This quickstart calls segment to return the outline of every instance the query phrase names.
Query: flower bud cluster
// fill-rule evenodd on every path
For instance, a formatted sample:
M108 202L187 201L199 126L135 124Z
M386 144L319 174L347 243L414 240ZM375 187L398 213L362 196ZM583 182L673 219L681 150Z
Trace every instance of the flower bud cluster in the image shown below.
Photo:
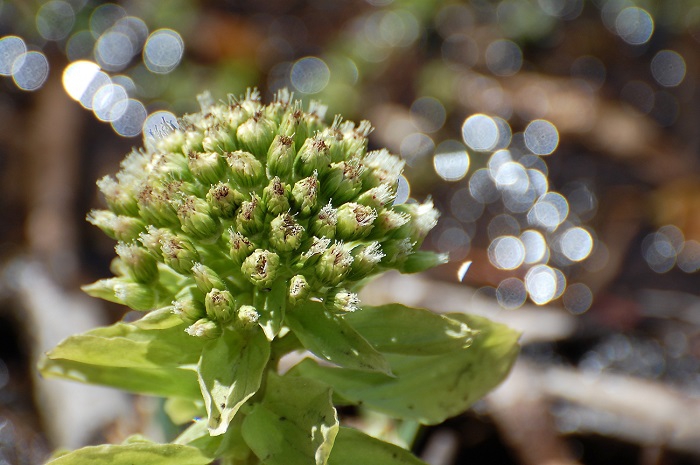
M368 122L357 124L337 118L329 127L323 123L325 108L315 102L306 113L287 91L281 91L270 105L263 105L256 90L218 105L202 98L202 112L185 116L178 125L146 149L129 153L115 177L105 177L98 183L109 209L91 212L87 219L119 242L117 276L85 287L89 293L143 310L169 305L189 325L187 332L196 337L217 337L224 325L244 330L258 323L260 296L281 283L288 289L285 306L292 307L311 298L323 301L328 311L341 314L360 308L355 292L364 279L392 268L400 270L436 223L438 215L431 202L393 205L404 161L385 150L367 151Z

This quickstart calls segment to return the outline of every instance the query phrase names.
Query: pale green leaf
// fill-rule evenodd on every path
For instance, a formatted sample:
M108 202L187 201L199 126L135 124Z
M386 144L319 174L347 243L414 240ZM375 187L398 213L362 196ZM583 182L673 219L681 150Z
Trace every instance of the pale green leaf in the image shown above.
M110 445L90 446L70 452L48 462L47 465L132 465L137 464L160 465L205 465L212 462L213 458L206 455L200 449L191 446L175 444L160 444L138 439L128 440L122 445Z
M364 337L378 350L382 352L407 354L408 355L435 355L468 347L472 342L474 333L466 323L437 314L425 309L410 308L400 304L390 304L377 307L363 307L358 311L345 315L344 319Z
M288 286L287 282L282 279L273 284L272 289L266 294L264 304L260 316L259 324L263 329L268 340L272 341L277 335L281 329L284 318L287 299Z
M364 338L343 319L326 311L321 302L308 301L287 312L287 323L304 347L314 354L335 364L343 367L366 371L374 371L389 374L391 370L386 359Z
M407 450L397 446L377 439L351 428L341 427L336 438L329 460L327 465L355 465L360 464L383 465L427 465Z
M269 373L263 402L256 405L243 421L242 435L257 457L267 465L326 465L339 427L336 413L331 400L331 390L328 386L313 380L293 377L280 377Z
M202 352L197 371L201 393L204 399L210 434L219 435L225 433L230 422L240 407L259 389L263 373L270 355L270 344L261 329L256 327L254 331L242 333L226 328L220 337L209 342Z
M460 314L449 314L450 318L463 322L479 332L470 347L439 355L425 356L416 356L392 354L387 355L395 378L354 370L321 366L308 358L293 369L293 373L320 380L332 386L335 392L345 401L366 406L398 418L415 420L425 424L436 424L462 412L502 381L508 373L518 353L518 333L501 324L494 323L482 317Z
M110 326L97 328L82 334L69 337L49 352L40 360L39 367L43 376L64 378L87 383L100 384L139 393L196 399L200 397L195 373L192 368L198 361L203 345L202 340L188 335L184 332L186 325L168 309L164 308L147 314L141 319L131 323L120 322Z
M449 260L448 254L444 253L437 253L430 251L417 251L407 257L405 261L397 269L402 273L414 273L421 272L439 265L446 264Z

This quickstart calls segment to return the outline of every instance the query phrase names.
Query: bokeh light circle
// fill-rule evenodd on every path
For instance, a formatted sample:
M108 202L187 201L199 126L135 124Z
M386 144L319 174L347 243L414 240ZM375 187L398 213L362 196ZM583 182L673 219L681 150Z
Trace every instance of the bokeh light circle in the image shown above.
M685 61L681 55L674 51L670 50L662 50L655 55L651 62L651 71L654 78L659 84L665 87L674 87L679 85L684 79L686 72L686 66Z
M573 283L568 286L562 297L562 302L565 308L571 313L575 315L579 315L584 313L591 307L593 300L593 296L592 292L588 286L582 283Z
M496 297L499 305L505 309L512 310L521 307L524 303L527 297L527 292L523 281L514 277L504 279L500 282L496 290Z
M60 0L53 0L43 4L36 13L35 18L36 29L45 40L56 41L64 39L71 31L75 22L75 13L72 6L67 2Z
M124 137L133 137L140 134L145 120L147 116L147 112L144 106L140 101L133 99L128 99L124 111L121 117L111 122L111 125L116 133Z
M524 133L524 139L527 147L534 155L549 155L554 152L558 145L559 141L559 135L557 129L551 122L539 119L529 123Z
M488 69L494 74L498 76L510 76L516 74L521 68L523 60L522 52L519 46L512 41L501 39L493 42L487 47L485 56Z
M13 67L17 59L24 56L27 51L27 49L25 41L19 37L15 36L4 36L0 41L0 75L7 76L11 76L13 72Z
M499 129L497 123L489 116L482 114L475 114L466 119L462 127L462 136L465 143L474 150L479 151L487 151L493 149L499 141Z
M49 64L47 58L43 53L36 51L31 51L22 55L15 60L12 70L12 77L16 85L21 89L27 91L33 91L39 89L45 82L48 76L49 70Z
M158 74L166 74L175 69L182 59L184 52L184 42L180 35L175 30L165 28L157 30L150 34L143 48L143 58L145 66L152 72Z
M652 35L654 30L654 22L652 16L644 9L637 7L627 7L620 11L615 20L615 29L618 35L626 42L632 45L639 45L648 42Z
M582 261L589 256L593 248L593 239L590 233L582 227L572 227L562 234L559 240L560 244L559 245L561 250L565 257L574 262Z
M522 243L517 237L511 236L501 236L492 241L488 249L488 254L490 262L497 268L505 270L512 270L517 268L523 263L525 256L525 249Z
M436 173L443 179L447 181L457 181L464 178L469 168L470 162L469 156L464 145L458 141L452 140L447 140L438 145L436 152L433 158L433 163Z
M290 71L290 80L295 89L305 94L314 94L322 91L328 85L330 78L330 70L327 64L319 58L310 56L302 58L294 63Z
M543 305L549 302L555 298L558 288L558 277L554 270L550 267L545 265L536 265L528 270L524 280L526 288L531 300L538 305Z

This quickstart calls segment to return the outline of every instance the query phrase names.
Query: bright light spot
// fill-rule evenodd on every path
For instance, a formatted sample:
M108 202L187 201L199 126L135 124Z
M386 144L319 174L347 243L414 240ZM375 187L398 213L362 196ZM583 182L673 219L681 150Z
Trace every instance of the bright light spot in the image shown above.
M655 55L651 62L651 72L656 81L661 85L667 87L674 87L679 85L684 79L686 71L686 66L685 61L681 55L674 51L668 50L662 50Z
M525 276L525 286L532 301L538 305L543 305L554 299L557 292L557 288L558 280L557 275L551 267L544 265L537 265L530 269Z
M590 233L581 227L574 227L567 230L560 238L560 247L563 254L570 260L576 262L583 260L588 257L592 250L593 246L593 239Z
M555 126L547 120L535 120L528 125L524 133L525 144L530 151L537 155L548 155L554 152L558 145L559 141L559 135Z
M618 35L626 42L633 45L639 45L648 42L652 35L654 30L654 24L653 19L647 11L641 8L635 7L629 7L622 10L617 16L615 23L615 28Z
M111 83L109 76L102 72L97 64L89 61L76 61L67 66L63 74L62 80L64 88L70 97L78 101L87 109L92 109L93 99L98 90L102 87Z
M324 61L316 57L304 57L293 64L290 73L290 79L293 86L302 93L309 94L314 94L322 91L328 85L330 78L330 70Z
M484 168L481 168L473 173L469 181L469 191L474 199L483 204L491 203L499 199L500 194L489 173L488 169Z
M174 114L168 111L156 111L147 117L143 124L142 131L145 145L150 145L154 142L172 132L173 128L178 127L177 118Z
M470 160L465 146L459 142L454 140L448 140L443 142L436 148L436 152L433 161L435 171L440 177L447 181L457 181L464 178L469 168Z
M22 55L15 60L12 70L12 76L15 83L20 89L27 91L33 91L39 89L45 82L48 76L49 70L49 64L47 59L43 53L36 51L31 51Z
M24 40L16 36L7 36L0 39L0 75L9 76L13 74L13 66L18 58L25 56L27 49Z
M506 190L518 194L523 194L528 190L529 184L529 178L526 169L518 162L509 161L499 166L494 176L494 181L497 187L501 190Z
M132 59L135 52L132 46L132 43L129 37L123 33L113 30L109 30L100 36L95 45L95 59L102 68L108 71L118 71L124 69Z
M499 76L510 76L516 74L521 68L523 60L522 52L517 44L509 40L496 40L487 47L485 56L487 66L492 73Z
M488 254L490 262L497 268L505 270L510 270L518 268L523 262L525 255L525 249L522 243L517 237L509 236L502 236L492 241L488 249Z
M533 230L526 230L520 235L520 239L525 248L524 264L534 264L543 260L547 252L547 246L545 238L539 231Z
M180 35L172 29L160 29L153 32L147 39L143 49L143 55L144 63L151 72L158 74L166 74L174 70L180 62L184 53L184 43Z
M500 117L493 117L494 121L498 127L499 135L498 140L496 144L493 149L506 149L510 145L512 138L512 130L508 122L504 119Z
M496 290L496 297L500 306L505 309L512 310L516 309L522 306L528 296L523 281L514 277L503 279L500 283Z
M460 266L458 270L457 275L459 282L463 282L464 278L466 275L469 269L472 264L472 261L464 261Z
M534 188L535 193L538 198L544 195L548 190L548 180L545 174L538 170L534 169L528 169L527 171L530 185Z
M579 315L585 313L591 306L593 299L593 295L589 287L582 283L575 283L568 286L562 297L562 302L565 308L571 313L575 315Z
M483 114L475 114L466 119L462 127L462 134L464 142L472 149L478 151L487 151L493 149L499 141L499 128L495 121L490 117Z
M437 131L443 127L446 119L446 110L442 103L438 100L432 97L422 97L415 100L411 106L410 111L411 118L415 126L420 130L426 133L432 133Z
M123 86L112 83L104 85L96 91L92 100L92 106L95 116L102 121L111 122L120 118L126 110L127 106L128 96L126 91Z
M432 139L424 133L412 133L403 138L400 147L400 152L401 156L409 166L413 166L418 161L434 153L435 145Z
M539 226L549 231L554 231L566 218L569 212L568 203L562 195L554 192L549 192L538 200L528 213L527 217L529 224Z
M37 12L35 21L37 30L44 39L52 41L56 41L64 39L71 31L75 21L75 14L73 9L69 3L59 0L53 0L42 5Z
M124 137L134 137L141 133L142 128L147 115L146 109L140 101L133 99L129 99L127 102L124 113L121 117L110 123L116 133Z
M398 179L397 190L395 199L392 205L398 205L402 204L406 202L410 196L410 185L407 179L401 174Z

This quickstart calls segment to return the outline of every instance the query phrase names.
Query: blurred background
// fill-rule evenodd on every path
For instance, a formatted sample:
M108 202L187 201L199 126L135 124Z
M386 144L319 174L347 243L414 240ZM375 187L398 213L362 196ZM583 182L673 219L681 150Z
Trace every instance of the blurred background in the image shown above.
M124 309L82 296L78 286L108 276L114 243L83 220L87 210L102 206L95 180L116 170L129 149L157 136L160 125L199 108L196 95L208 89L216 100L257 87L268 102L275 91L286 86L303 101L319 100L328 105L327 120L338 114L355 121L369 119L376 128L370 137L370 148L387 147L407 160L399 200L432 198L443 215L423 247L450 253L451 262L421 276L388 275L366 289L365 302L400 301L437 310L479 313L523 330L523 353L507 383L464 415L420 431L413 449L432 465L468 464L700 464L700 143L700 1L694 0L344 0L165 0L106 2L82 0L0 1L0 405L0 464L40 464L54 448L117 441L137 431L165 441L174 433L164 423L160 403L108 390L37 379L35 358L68 335L119 319Z

